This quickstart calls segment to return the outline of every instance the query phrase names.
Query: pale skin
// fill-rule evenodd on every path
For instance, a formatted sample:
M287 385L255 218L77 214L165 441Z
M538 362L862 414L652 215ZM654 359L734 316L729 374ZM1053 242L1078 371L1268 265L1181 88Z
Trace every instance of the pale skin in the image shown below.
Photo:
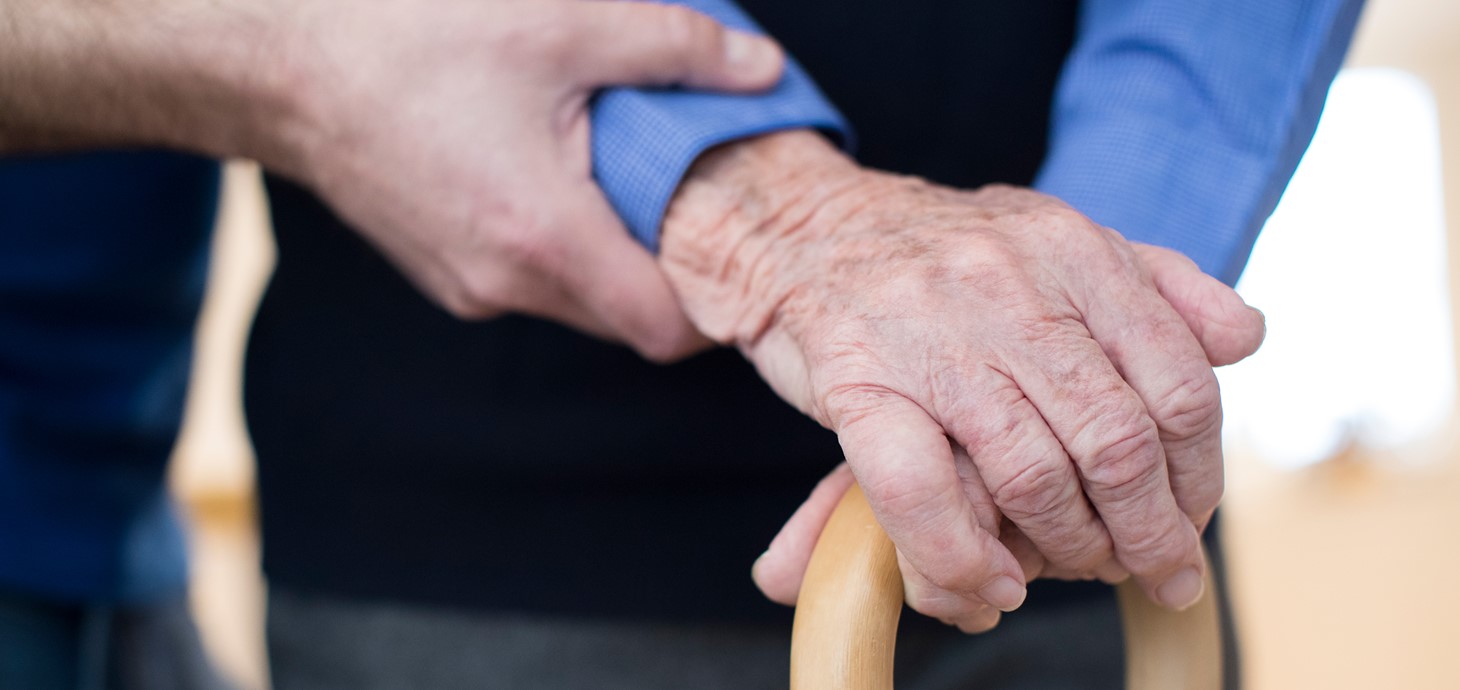
M961 192L858 168L811 132L778 133L727 146L700 159L668 210L658 262L631 241L590 177L587 100L607 85L673 84L732 91L766 89L779 77L783 56L771 42L737 34L681 7L568 0L438 0L425 12L415 0L296 0L138 1L11 0L0 6L0 155L104 147L151 146L254 159L311 187L445 310L469 319L522 311L627 344L654 361L675 359L715 342L739 347L783 398L840 435L852 472L835 471L790 521L755 569L756 580L772 600L793 602L815 536L854 472L899 548L911 606L969 631L985 629L1022 600L1025 581L1036 576L1124 578L1128 570L1161 604L1183 607L1197 596L1202 562L1195 540L1221 493L1220 404L1209 366L1242 359L1262 340L1262 316L1177 254L1130 244L1046 196L1010 187Z
M1222 495L1221 406L1212 366L1236 361L1256 351L1264 333L1263 318L1232 291L1174 252L1130 243L1054 199L1031 190L998 186L967 192L860 168L811 132L788 132L721 148L701 159L672 202L665 221L660 262L694 323L713 340L738 347L783 398L839 435L851 472L835 471L793 518L753 571L758 584L774 601L793 602L816 535L854 474L897 547L910 606L968 631L985 630L1023 601L1026 581L1036 576L1122 578L1132 573L1154 601L1177 609L1198 599L1205 565L1197 540Z
M252 158L311 187L435 302L462 318L484 318L511 310L556 320L598 336L627 343L649 359L673 360L708 344L686 319L653 259L630 238L591 177L587 100L604 85L679 85L751 93L776 83L784 58L773 41L732 31L686 8L643 3L566 0L438 0L425 7L414 0L381 0L364 5L348 0L8 0L0 6L0 155L109 146L159 146L214 155Z

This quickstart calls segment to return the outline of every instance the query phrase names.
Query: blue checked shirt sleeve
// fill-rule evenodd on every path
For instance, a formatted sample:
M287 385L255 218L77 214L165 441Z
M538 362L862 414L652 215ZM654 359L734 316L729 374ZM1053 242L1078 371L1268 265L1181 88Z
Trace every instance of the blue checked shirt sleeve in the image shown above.
M1036 185L1131 239L1174 248L1193 258L1205 271L1231 284L1239 277L1263 223L1271 213L1312 136L1330 84L1346 51L1362 2L1358 0L1088 0L1083 5L1079 36L1057 87L1050 151Z
M850 130L842 116L828 102L800 66L789 60L786 73L777 87L760 95L727 95L676 89L614 88L598 95L592 110L592 148L594 175L607 197L634 236L651 250L657 251L661 218L673 193L689 166L705 150L721 143L773 131L797 128L816 128L835 135L843 144L850 142ZM759 28L733 3L723 0L684 0L680 3L717 19L726 26L759 32Z

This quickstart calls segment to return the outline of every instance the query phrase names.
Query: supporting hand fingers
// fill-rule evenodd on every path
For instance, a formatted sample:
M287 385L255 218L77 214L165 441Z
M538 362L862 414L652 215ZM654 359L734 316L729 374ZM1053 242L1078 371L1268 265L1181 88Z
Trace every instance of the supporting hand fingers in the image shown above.
M757 90L771 87L781 75L785 58L776 43L764 37L726 28L712 18L685 7L646 2L571 2L572 12L564 50L567 69L586 86L625 85L678 85L725 90Z
M672 361L709 347L712 343L701 334L686 317L675 294L652 256L631 238L606 201L597 191L584 189L578 197L579 203L565 217L564 223L570 225L569 237L558 250L562 257L545 268L619 339L627 343L647 359L658 362Z

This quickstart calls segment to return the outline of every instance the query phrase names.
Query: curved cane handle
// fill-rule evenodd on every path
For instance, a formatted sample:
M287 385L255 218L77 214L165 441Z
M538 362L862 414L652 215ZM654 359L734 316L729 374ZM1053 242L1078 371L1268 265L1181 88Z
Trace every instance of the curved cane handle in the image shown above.
M794 622L791 665L791 690L892 690L896 630L903 604L903 592L894 546L877 523L859 486L854 485L845 495L821 535L802 584ZM1152 604L1132 581L1118 587L1125 630L1128 690L1215 690L1221 687L1221 642L1214 587L1208 574L1207 593L1194 607L1177 614Z

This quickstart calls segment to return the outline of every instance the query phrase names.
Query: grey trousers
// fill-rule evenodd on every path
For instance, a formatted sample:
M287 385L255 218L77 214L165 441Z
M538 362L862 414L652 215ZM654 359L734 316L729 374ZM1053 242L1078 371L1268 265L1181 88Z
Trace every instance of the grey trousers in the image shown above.
M275 690L445 690L493 688L532 688L613 690L786 688L789 676L790 627L698 627L687 625L611 622L470 614L393 604L341 600L272 588L268 610L268 641ZM1026 690L1123 688L1123 650L1117 609L1113 597L1047 611L1014 612L994 632L971 637L940 629L903 630L897 646L897 689L932 690L963 688Z

